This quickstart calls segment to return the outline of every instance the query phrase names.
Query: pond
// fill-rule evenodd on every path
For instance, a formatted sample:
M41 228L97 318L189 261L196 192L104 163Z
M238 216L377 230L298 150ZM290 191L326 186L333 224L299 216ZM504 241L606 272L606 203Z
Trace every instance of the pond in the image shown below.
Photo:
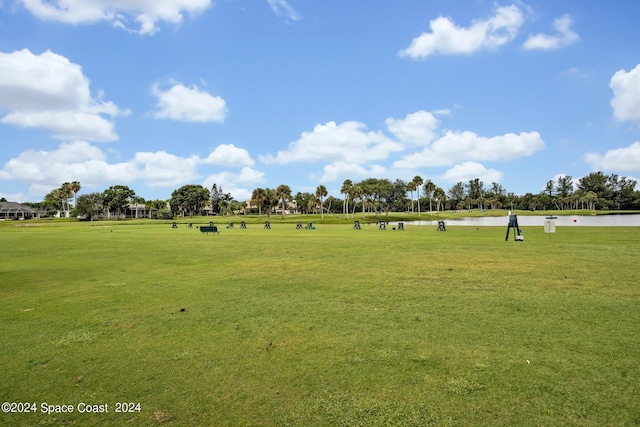
M640 214L615 214L613 215L583 215L558 216L554 219L556 226L640 226ZM506 227L508 224L508 216L496 217L462 218L445 219L446 226L502 226ZM543 227L546 220L546 216L517 215L519 226L538 226ZM421 221L406 222L406 224L419 225L429 225L438 226L437 220Z

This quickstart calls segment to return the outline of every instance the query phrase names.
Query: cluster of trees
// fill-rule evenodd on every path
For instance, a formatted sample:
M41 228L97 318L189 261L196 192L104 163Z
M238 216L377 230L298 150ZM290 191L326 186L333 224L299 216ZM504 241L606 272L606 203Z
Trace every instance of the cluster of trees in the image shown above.
M81 216L92 219L102 215L114 213L118 217L132 205L143 205L157 218L171 218L175 216L191 216L200 214L205 210L214 215L225 215L241 211L248 213L255 209L259 215L278 212L282 215L292 210L305 214L314 213L322 215L329 212L355 215L358 210L363 216L367 212L383 213L408 211L421 213L428 203L429 211L449 210L496 209L502 208L532 210L541 209L590 209L640 209L640 190L636 188L637 181L613 174L609 175L599 172L593 172L575 182L571 176L562 176L555 180L549 180L542 191L536 194L530 193L520 196L506 191L500 183L492 182L488 187L478 178L465 182L459 182L446 190L429 180L416 176L411 181L370 178L355 183L348 179L344 181L340 191L342 199L329 195L325 185L319 185L314 192L299 192L293 195L290 187L283 184L274 189L266 188L254 188L251 197L251 205L236 200L215 183L210 190L200 185L185 185L173 191L170 200L147 200L136 195L135 191L124 185L112 186L100 193L96 192L77 196L82 186L78 181L68 182L47 194L42 203L28 203L31 207L70 216Z
M46 195L42 205L46 210L60 212L67 218L70 216L71 208L70 200L73 198L77 198L77 194L81 188L81 184L77 180L72 182L65 182L60 187L53 190Z
M318 186L315 193L299 192L292 197L288 186L284 192L280 189L258 188L252 192L252 204L257 205L259 215L264 210L269 214L280 202L284 213L286 202L295 202L299 213L322 213L329 212L338 213L340 204L343 215L355 214L356 210L367 212L386 213L408 211L422 213L422 206L428 203L430 211L450 210L495 209L501 208L531 210L542 209L590 209L640 209L640 191L636 189L637 181L613 174L609 175L599 172L593 172L575 182L571 176L562 176L555 180L549 180L539 194L528 193L522 196L507 191L500 183L492 182L488 187L478 178L469 181L456 183L446 191L429 180L424 181L419 175L410 181L369 178L355 183L347 178L341 188L342 200L329 195L324 185Z
M407 183L399 178L394 181L386 179L369 178L354 184L351 180L345 180L341 189L344 199L340 199L329 195L325 185L319 185L314 193L308 192L299 192L292 196L290 186L282 185L275 189L265 188L258 188L252 191L251 204L257 206L259 216L264 210L268 217L275 208L280 209L282 216L287 209L287 203L294 202L297 211L304 214L313 213L318 213L323 217L326 212L336 213L340 212L340 205L343 214L355 214L356 208L359 208L363 215L367 212L376 212L407 211L409 202L413 210L414 200L406 197L408 191L418 194L423 182L419 176L411 182ZM435 185L429 181L428 189L433 193L436 189ZM418 208L421 201L418 197ZM443 195L444 190L440 189Z
M227 214L232 212L237 208L238 202L232 198L231 193L225 193L221 187L214 183L211 190L199 185L185 185L172 192L171 198L168 202L170 206L171 211L174 215L187 216L191 216L201 214L204 209L208 208L210 214L219 215Z
M266 208L267 215L269 216L276 206L280 205L280 210L283 217L287 211L287 202L293 201L290 186L282 184L275 189L263 188L257 188L253 190L251 200L252 204L255 204L258 208L258 213L261 217L263 208ZM326 196L326 187L324 190Z
M121 214L125 212L130 205L145 205L146 209L154 210L156 217L165 218L171 218L170 212L166 208L166 201L160 200L148 200L136 195L135 191L124 185L116 185L108 188L101 193L95 192L78 196L76 201L76 205L73 212L75 216L85 217L92 220L97 217L101 216L106 211L108 218L113 212L118 219ZM136 214L139 212L135 210Z
M26 203L31 207L41 210L46 210L49 217L64 213L65 216L84 217L92 220L106 214L108 218L112 213L118 218L128 210L137 214L141 210L130 208L137 205L144 205L144 211L152 212L151 216L155 218L168 219L176 215L186 215L191 216L201 213L206 206L212 214L225 214L233 211L238 208L238 202L233 199L229 193L225 193L222 188L214 184L211 191L200 185L186 185L172 192L170 200L147 200L137 195L134 190L124 185L114 185L101 192L94 192L76 196L81 187L79 182L75 181L71 184L66 183L46 195L44 201L40 203ZM69 202L72 197L76 200L74 206Z
M640 208L640 191L636 189L637 181L613 174L607 175L601 172L593 172L574 183L573 178L569 176L560 177L557 181L551 180L547 182L544 189L537 199L529 202L534 208L551 204L556 209L596 209L627 209Z

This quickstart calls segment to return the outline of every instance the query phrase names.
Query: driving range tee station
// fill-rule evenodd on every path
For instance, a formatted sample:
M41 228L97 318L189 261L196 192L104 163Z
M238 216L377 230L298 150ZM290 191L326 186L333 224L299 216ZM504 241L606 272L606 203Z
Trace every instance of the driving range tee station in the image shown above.
M524 236L523 236L520 228L519 227L517 219L517 215L510 214L509 217L509 221L507 229L505 241L508 241L511 228L515 229L514 230L514 240L517 241L524 241Z

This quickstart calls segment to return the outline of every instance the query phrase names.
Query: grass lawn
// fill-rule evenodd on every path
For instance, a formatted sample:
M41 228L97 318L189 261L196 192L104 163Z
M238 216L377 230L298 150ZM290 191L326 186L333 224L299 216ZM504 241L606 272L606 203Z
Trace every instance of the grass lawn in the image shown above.
M405 226L406 231L380 230L372 223L354 231L350 224L316 224L316 230L296 230L294 224L272 220L271 231L252 220L246 230L221 228L220 235L203 235L196 229L149 221L78 223L8 222L0 226L3 253L0 265L0 401L35 403L36 413L0 413L0 425L225 426L428 426L619 426L640 424L640 229L636 227L558 227L555 234L546 235L541 227L523 227L525 242L505 241L506 227L449 227L443 233L430 226ZM47 405L70 405L74 413L41 413ZM102 405L103 413L79 413L86 405Z

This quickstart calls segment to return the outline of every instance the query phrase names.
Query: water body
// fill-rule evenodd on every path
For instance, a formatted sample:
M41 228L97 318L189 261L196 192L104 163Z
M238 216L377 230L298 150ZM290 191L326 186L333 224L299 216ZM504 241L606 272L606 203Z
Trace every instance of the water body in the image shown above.
M617 214L615 215L586 215L558 216L554 220L556 226L640 226L640 214ZM507 227L509 220L507 215L500 217L459 218L444 219L446 226L500 226ZM517 217L519 226L538 226L543 227L547 220L545 216L535 216L519 215ZM420 221L406 222L406 224L419 225L429 225L438 226L437 220L431 221Z

